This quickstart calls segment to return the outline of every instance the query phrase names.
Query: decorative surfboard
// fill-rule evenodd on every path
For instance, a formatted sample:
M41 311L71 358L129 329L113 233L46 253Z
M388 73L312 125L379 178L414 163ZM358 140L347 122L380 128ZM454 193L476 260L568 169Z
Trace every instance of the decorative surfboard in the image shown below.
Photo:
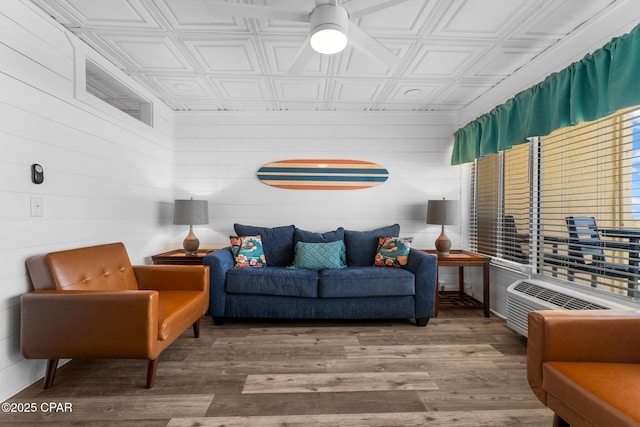
M387 170L380 165L371 162L358 160L322 159L295 159L272 162L264 165L258 170L257 174L260 181L268 185L285 189L308 190L349 190L369 188L382 184L388 179L389 174Z

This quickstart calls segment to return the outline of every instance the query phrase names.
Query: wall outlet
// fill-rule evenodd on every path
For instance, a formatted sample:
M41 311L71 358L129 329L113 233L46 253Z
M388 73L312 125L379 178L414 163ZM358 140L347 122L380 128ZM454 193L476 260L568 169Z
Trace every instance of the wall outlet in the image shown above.
M42 217L43 215L43 198L41 197L32 196L31 199L31 204L30 213L31 217Z

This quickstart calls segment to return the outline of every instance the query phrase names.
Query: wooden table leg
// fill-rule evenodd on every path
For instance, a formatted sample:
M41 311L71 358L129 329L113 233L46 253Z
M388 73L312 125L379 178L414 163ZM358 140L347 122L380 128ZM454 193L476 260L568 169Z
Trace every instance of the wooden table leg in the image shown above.
M484 317L490 317L490 276L489 278L490 272L490 267L488 263L483 266L483 305Z

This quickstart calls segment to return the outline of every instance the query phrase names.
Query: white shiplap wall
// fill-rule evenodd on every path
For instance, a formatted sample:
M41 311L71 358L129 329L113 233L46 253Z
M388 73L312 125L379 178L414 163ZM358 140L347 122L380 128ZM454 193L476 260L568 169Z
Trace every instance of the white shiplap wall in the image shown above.
M379 112L263 112L262 113L228 112L197 113L191 112L176 113L175 166L175 184L176 198L201 198L209 200L210 225L193 227L203 247L219 247L228 245L228 236L233 233L233 222L263 226L294 225L309 230L323 232L342 226L349 229L367 230L398 222L403 236L414 236L414 247L432 249L440 227L425 224L427 200L441 198L460 199L461 168L449 166L455 120L447 114L423 112L401 113ZM258 180L256 172L263 164L278 160L300 158L356 159L379 163L389 170L390 177L384 184L369 189L333 191L325 190L286 190L267 186ZM460 244L459 227L448 226L447 233L456 247ZM178 246L187 233L186 227L176 227L174 238Z
M75 59L87 47L27 1L0 1L0 402L44 375L44 362L24 360L20 351L19 328L19 297L31 289L24 263L29 256L57 250L116 241L124 241L133 263L144 263L147 257L170 247L172 242L171 208L173 199L173 113L159 102L155 102L155 127L151 128L118 111L107 114L102 110L77 99L74 85ZM29 166L39 162L45 169L45 182L39 186L31 183ZM30 199L34 196L44 200L44 217L30 217ZM122 73L122 80L135 85Z

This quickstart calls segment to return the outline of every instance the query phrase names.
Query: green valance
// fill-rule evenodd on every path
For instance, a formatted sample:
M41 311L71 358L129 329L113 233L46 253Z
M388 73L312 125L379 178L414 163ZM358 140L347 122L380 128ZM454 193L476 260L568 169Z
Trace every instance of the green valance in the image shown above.
M629 33L613 39L602 48L588 55L559 72L552 74L538 84L517 94L506 102L468 124L456 132L451 164L458 165L527 142L528 137L547 135L556 129L603 117L620 109L640 104L640 24Z

